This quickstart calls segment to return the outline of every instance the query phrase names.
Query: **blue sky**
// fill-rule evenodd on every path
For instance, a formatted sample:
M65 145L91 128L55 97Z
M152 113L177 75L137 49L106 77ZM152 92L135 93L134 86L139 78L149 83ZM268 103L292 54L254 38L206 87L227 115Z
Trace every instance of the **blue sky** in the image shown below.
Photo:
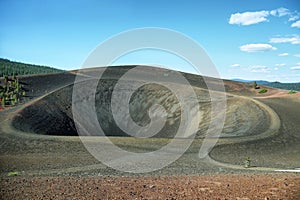
M63 1L53 0L26 0L22 1L16 0L0 0L0 57L22 62L46 65L68 70L79 68L91 51L108 38L121 32L136 28L151 27L158 27L171 29L183 33L198 42L205 50L215 64L221 77L229 79L236 78L289 82L300 82L300 3L296 0L227 0L179 1L173 0L129 1L113 0L91 1L67 0ZM118 60L116 64L148 64L169 64L173 68L182 71L192 71L183 61L168 55L160 54L156 52L147 51L126 56Z

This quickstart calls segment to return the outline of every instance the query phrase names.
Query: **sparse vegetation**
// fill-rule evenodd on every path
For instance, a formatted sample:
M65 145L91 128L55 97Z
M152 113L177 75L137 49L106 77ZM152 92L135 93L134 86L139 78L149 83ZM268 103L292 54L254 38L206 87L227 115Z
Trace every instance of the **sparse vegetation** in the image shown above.
M19 171L10 171L12 172L8 172L7 175L9 177L13 176L17 176L21 174Z
M251 167L251 161L249 156L247 156L244 161L244 167L247 168Z
M264 88L264 89L259 90L259 92L258 93L262 94L267 92L268 90Z
M290 94L294 94L298 92L294 90L293 90L291 90L287 93Z
M256 81L254 81L253 84L253 88L256 89L260 89L260 85L259 87Z
M0 84L0 98L1 104L0 108L2 108L2 109L6 106L11 105L9 106L14 106L22 100L26 94L23 88L23 85L19 83L19 82L18 78L14 75L11 77L9 77L6 75L5 74L3 83Z
M257 85L257 83L258 82L254 81L253 84L254 89L256 89Z

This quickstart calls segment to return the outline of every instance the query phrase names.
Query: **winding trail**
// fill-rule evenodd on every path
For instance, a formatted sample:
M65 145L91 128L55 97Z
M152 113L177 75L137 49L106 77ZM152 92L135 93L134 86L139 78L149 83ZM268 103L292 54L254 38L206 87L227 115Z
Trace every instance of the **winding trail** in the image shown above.
M264 132L260 134L253 135L247 136L235 137L223 138L219 138L218 146L220 145L241 143L246 142L259 140L275 136L275 135L279 134L279 130L281 125L281 122L279 117L275 111L271 108L265 104L259 101L249 97L245 97L236 95L231 95L240 98L246 99L251 101L258 105L261 108L269 115L270 119L270 124L268 129Z
M254 102L262 108L267 112L270 118L270 124L268 129L264 132L258 135L247 136L231 138L220 138L218 143L217 146L225 145L242 143L247 142L260 140L275 136L275 135L279 134L279 130L281 125L281 122L279 117L275 111L265 104L259 101L252 98L239 96L237 97L242 98L250 100ZM213 157L209 154L205 159L206 159L206 161L214 165L220 166L233 169L245 170L245 167L228 163L220 162L212 158ZM250 167L246 170L272 171L281 170L277 168L260 167Z
M267 105L263 102L253 99L252 100L261 106L269 113L270 117L270 126L268 130L257 137L252 137L247 140L247 136L240 141L225 141L218 146L233 144L240 144L244 142L255 141L259 142L260 140L268 138L272 138L278 141L287 139L288 140L293 141L293 143L288 143L288 146L292 145L290 149L283 148L278 150L273 154L278 156L273 157L280 160L281 156L287 155L292 152L294 152L294 157L289 157L289 159L294 159L298 160L297 154L295 158L295 152L300 149L297 146L297 141L299 130L298 126L293 127L297 121L297 109L300 101L294 99L299 96L299 94L294 96L294 98L290 95L283 95L281 91L278 96L274 95L274 94L269 97L257 97L257 99L261 99L267 102L269 104ZM255 166L248 168L243 167L245 166L225 162L221 162L213 158L210 154L207 161L215 165L228 168L240 170L263 171L283 172L300 173L299 168L291 169L291 165L288 169L283 169L286 167L259 167ZM292 166L297 167L297 162L293 162ZM274 109L276 108L276 113L270 106L275 106ZM262 145L265 143L261 142L257 145ZM283 121L280 120L278 114L279 114ZM261 148L258 152L265 149ZM280 99L284 97L288 99Z

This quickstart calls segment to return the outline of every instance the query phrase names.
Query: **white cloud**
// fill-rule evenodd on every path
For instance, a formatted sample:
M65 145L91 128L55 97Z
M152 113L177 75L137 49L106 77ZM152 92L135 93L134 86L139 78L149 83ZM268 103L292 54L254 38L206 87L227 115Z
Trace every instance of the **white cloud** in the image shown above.
M290 68L292 70L300 70L300 64L299 66L295 66Z
M299 20L295 22L291 25L291 27L295 27L300 28L300 20Z
M272 16L276 16L277 12L277 10L271 10L269 14L274 15Z
M273 69L275 70L276 71L280 68L277 67Z
M249 52L261 52L274 50L278 49L268 44L247 44L245 45L240 46L240 50L242 51Z
M281 17L286 15L290 15L291 14L289 10L290 9L287 9L282 7L271 11L270 12L271 15Z
M298 15L293 15L295 16L291 16L288 20L289 21L294 21L300 18L299 17Z
M288 53L280 53L282 54L278 54L278 56L288 56L290 54Z
M239 13L231 14L231 16L229 20L229 24L236 24L247 25L256 24L262 22L267 21L267 18L266 18L269 14L269 12L267 11L258 11L256 12L249 12Z
M296 54L293 56L297 57L300 57L300 54Z
M232 64L231 67L240 67L240 64Z
M287 65L285 63L281 63L279 64L275 64L276 67L282 67Z
M281 7L281 8L276 9L269 11L265 10L259 11L249 12L237 13L231 14L229 21L229 24L249 25L255 24L263 22L268 21L268 18L270 15L278 17L289 16L290 16L289 21L292 21L297 19L297 17L298 13L297 12L293 12L297 14L297 15L293 15L289 10L289 9Z
M287 43L296 44L300 44L300 37L297 35L292 36L294 37L280 37L272 38L268 41L271 43Z
M252 66L250 67L250 71L253 72L266 73L270 71L270 68L269 68L265 66L255 65L257 66Z

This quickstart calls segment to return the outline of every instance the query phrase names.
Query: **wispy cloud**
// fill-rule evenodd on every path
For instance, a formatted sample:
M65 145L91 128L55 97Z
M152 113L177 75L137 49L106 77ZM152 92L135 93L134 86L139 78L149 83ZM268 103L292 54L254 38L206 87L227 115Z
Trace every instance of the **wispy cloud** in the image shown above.
M278 56L288 56L290 54L288 53L280 53L282 54L278 54Z
M294 66L289 69L293 70L300 70L300 65L298 66Z
M300 28L300 20L299 20L295 22L290 26L293 27Z
M298 19L298 13L294 14L292 12L291 13L289 9L281 7L281 8L276 9L268 11L269 10L266 10L250 12L237 13L231 14L229 21L229 24L248 25L256 24L259 23L267 21L269 21L268 18L270 15L273 16L277 17L290 16L288 21L292 21Z
M280 64L275 64L276 67L282 67L287 65L284 63L278 63Z
M239 13L231 14L231 16L229 20L229 24L234 24L247 25L256 24L262 22L267 21L267 17L269 14L269 12L267 11L259 11L255 12L249 12Z
M290 12L288 21L291 22L289 21L294 21L300 18L300 13L297 11L293 11L295 12Z
M275 50L278 48L271 46L273 45L267 44L248 44L240 46L240 50L242 51L249 52L261 52Z
M300 18L299 17L298 15L293 15L295 16L291 16L288 20L289 21L294 21Z
M240 64L232 64L231 67L240 67Z
M297 35L292 36L294 37L278 37L272 38L268 41L271 43L287 43L296 44L300 44L300 37Z
M297 22L292 23L291 27L293 27L300 28L300 22L299 17L300 19L300 13L297 11L290 11L289 9L281 7L281 8L276 9L272 10L265 10L249 12L237 13L231 14L228 24L235 24L247 26L248 25L257 24L263 22L269 21L269 17L272 16L276 17L280 17L289 16L288 21L291 22L298 20Z
M270 13L271 15L280 17L284 16L289 15L291 14L289 10L290 9L287 9L282 7L274 10L271 10Z
M253 72L266 73L270 71L270 68L269 68L265 66L258 65L254 66L251 66L250 68L250 72Z
M300 54L296 54L293 56L297 57L300 57Z

